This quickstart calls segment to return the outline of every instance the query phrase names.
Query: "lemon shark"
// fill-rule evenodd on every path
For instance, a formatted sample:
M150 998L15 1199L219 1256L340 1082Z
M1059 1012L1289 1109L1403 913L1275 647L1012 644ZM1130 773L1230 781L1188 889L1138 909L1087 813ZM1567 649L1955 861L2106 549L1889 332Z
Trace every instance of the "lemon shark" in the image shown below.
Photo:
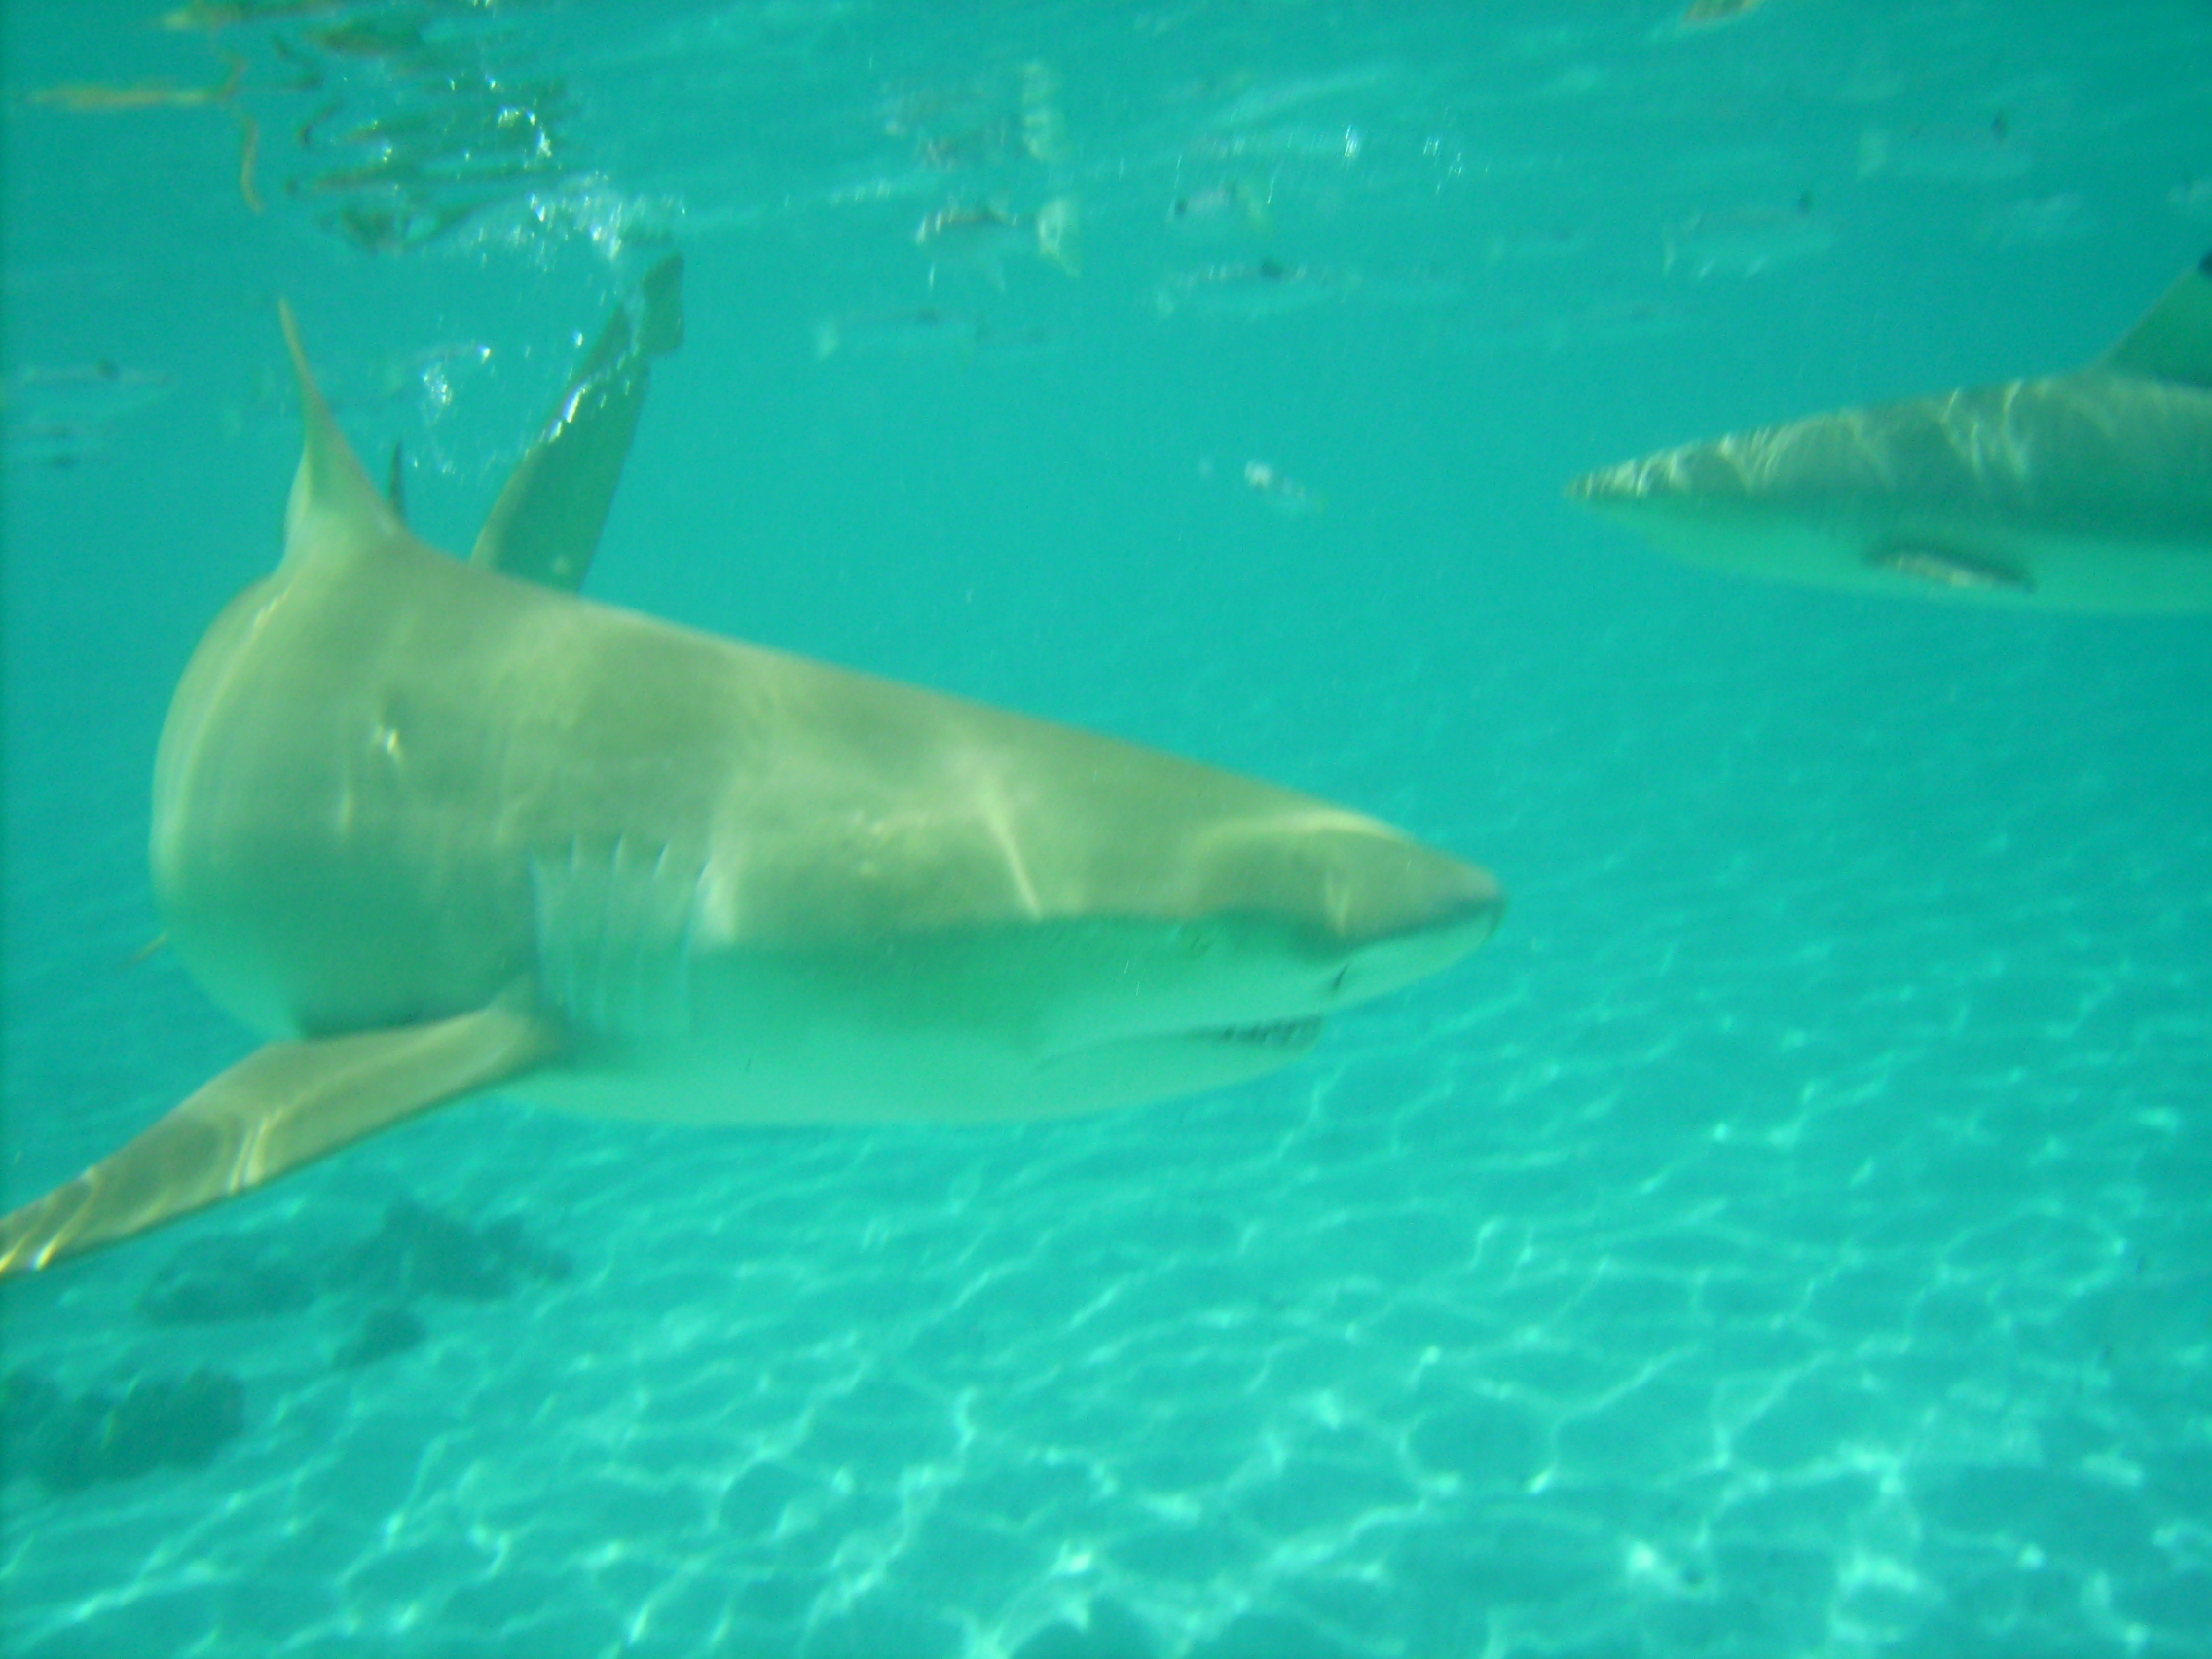
M151 850L153 887L172 946L213 998L270 1040L90 1170L0 1220L0 1273L22 1273L220 1201L417 1115L493 1088L534 1102L638 1119L741 1124L1027 1119L1143 1101L1265 1074L1311 1048L1325 1015L1446 967L1490 935L1503 902L1490 875L1373 819L1312 797L1108 738L666 623L578 596L639 414L652 361L682 334L673 260L613 318L509 482L466 562L417 540L338 430L284 310L307 428L276 571L237 597L203 638L177 686L156 756Z
M1588 474L1568 486L1568 495L1638 530L1663 550L1699 565L1831 588L1983 601L2070 611L2182 612L2212 610L2212 255L2207 256L2101 359L2080 371L1829 413L1673 449Z

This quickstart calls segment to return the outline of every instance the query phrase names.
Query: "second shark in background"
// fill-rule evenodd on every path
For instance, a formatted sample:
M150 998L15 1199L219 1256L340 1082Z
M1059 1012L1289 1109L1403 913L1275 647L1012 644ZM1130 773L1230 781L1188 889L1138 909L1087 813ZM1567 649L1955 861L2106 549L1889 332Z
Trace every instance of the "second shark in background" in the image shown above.
M1569 486L1568 495L1638 530L1663 550L1701 566L1830 588L1991 602L2084 612L2199 612L2212 610L2212 255L2207 256L2101 359L2077 372L1960 389L1900 402L1848 409L1682 446L1587 474Z

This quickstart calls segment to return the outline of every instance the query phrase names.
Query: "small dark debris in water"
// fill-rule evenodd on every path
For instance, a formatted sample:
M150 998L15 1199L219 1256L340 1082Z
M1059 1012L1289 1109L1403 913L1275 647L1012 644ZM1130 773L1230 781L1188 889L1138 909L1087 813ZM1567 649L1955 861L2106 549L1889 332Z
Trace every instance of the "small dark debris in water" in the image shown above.
M333 1356L334 1367L344 1370L360 1369L416 1347L425 1339L427 1333L420 1318L402 1307L385 1307L371 1311L358 1331Z
M75 1493L100 1483L136 1479L163 1467L197 1468L207 1466L221 1447L243 1431L245 1387L236 1376L203 1367L178 1377L138 1377L118 1392L99 1387L72 1398L50 1379L29 1371L11 1374L0 1386L0 1444L5 1450L5 1474L30 1474L52 1493Z
M394 514L404 523L406 515L404 493L405 462L402 442L395 440L392 447L387 494Z

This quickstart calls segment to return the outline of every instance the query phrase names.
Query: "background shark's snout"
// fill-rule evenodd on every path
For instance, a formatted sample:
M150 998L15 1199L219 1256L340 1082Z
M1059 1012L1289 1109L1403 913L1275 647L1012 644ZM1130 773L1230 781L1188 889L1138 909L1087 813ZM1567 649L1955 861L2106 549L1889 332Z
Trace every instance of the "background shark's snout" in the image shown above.
M1640 498L1646 494L1645 481L1646 468L1642 462L1628 461L1594 470L1572 480L1566 488L1567 497L1602 510L1617 509Z
M1567 484L1567 496L1607 515L1641 527L1672 514L1700 517L1742 507L1751 496L1760 457L1745 450L1746 434L1718 442L1686 445L1590 471Z
M1759 485L1775 468L1767 432L1756 432L1674 449L1588 473L1568 484L1567 496L1639 534L1659 550L1691 565L1768 579L1793 579L1845 589L1886 586L1877 556L1879 524L1869 526L1848 493L1830 498Z
M1615 464L1579 476L1567 487L1567 496L1604 517L1641 534L1667 552L1703 563L1718 519L1740 517L1744 503L1740 477L1717 475L1701 489L1687 476L1682 451L1672 451Z

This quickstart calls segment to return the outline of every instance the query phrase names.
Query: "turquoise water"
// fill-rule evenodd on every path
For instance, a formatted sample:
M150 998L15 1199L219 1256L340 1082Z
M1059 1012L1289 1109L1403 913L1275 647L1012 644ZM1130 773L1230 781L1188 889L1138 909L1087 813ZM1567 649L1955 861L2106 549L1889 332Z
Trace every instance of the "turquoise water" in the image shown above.
M992 1129L680 1131L474 1103L380 1138L254 1197L8 1290L5 1366L70 1398L192 1399L136 1471L67 1477L12 1434L0 1555L0 1652L27 1656L841 1655L872 1659L2212 1653L2212 630L2203 618L2087 619L1770 589L1671 565L1561 498L1569 476L1658 445L1848 402L2068 367L2095 354L2212 241L2212 15L2201 4L1783 1L1694 30L1668 4L903 6L858 1L326 8L160 30L156 3L6 9L6 1192L19 1202L109 1150L251 1045L160 951L143 856L152 745L175 676L217 607L274 561L298 428L273 312L284 294L363 454L400 453L410 517L432 541L461 547L605 310L670 245L686 254L690 338L659 373L591 591L666 616L1157 743L1373 810L1498 871L1514 902L1497 939L1448 975L1340 1020L1305 1063L1241 1088L1103 1118ZM965 254L915 230L948 205L1031 216L1073 203L1080 243L1048 260L1027 226Z

